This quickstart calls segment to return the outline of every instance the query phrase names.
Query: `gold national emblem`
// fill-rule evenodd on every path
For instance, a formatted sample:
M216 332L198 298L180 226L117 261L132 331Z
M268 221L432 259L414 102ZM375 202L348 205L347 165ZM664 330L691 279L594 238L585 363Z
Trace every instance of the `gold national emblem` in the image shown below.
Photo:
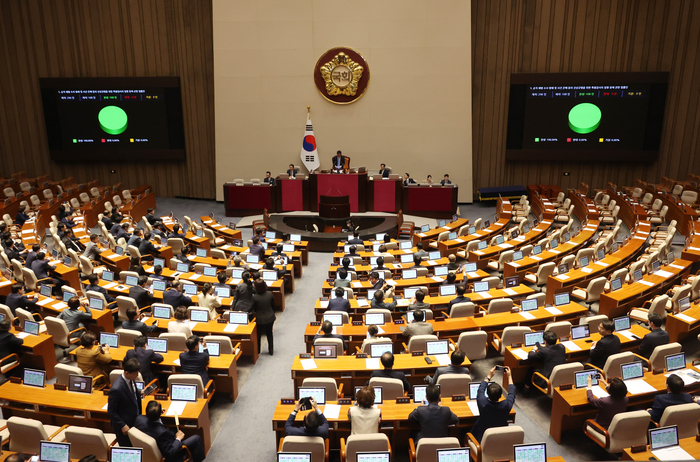
M325 82L326 93L330 96L336 96L340 95L351 96L355 96L358 90L359 82L362 76L364 70L363 66L352 60L345 52L340 52L334 56L332 60L326 63L320 67L320 72Z

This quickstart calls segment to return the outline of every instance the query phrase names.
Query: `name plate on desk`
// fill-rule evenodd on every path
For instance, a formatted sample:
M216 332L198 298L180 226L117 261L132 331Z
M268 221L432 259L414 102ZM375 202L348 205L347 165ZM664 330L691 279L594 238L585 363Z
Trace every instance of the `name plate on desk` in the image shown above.
M442 317L438 317L434 319L434 322L440 322L445 321L446 318Z
M299 355L300 359L308 359L310 358L310 354L308 353L303 353Z
M361 326L363 325L363 321L352 321L352 325L355 326Z
M22 383L22 379L18 377L10 377L10 381L11 383L20 384Z
M424 352L422 351L413 351L412 354L412 356L423 356L424 354Z
M228 321L226 319L222 318L218 318L217 321L217 323L226 324L228 324Z
M309 323L311 324L309 325L314 326L319 326L321 325L320 321L313 321Z
M357 353L356 356L357 359L366 358L367 358L367 354L365 353Z
M167 401L168 399L168 395L164 393L158 393L154 394L154 399L157 400Z
M339 398L337 402L338 405L351 405L352 403L352 399L350 398Z
M64 392L67 388L67 385L65 384L61 384L55 383L54 385L54 389L59 390L63 390Z
M464 394L456 394L458 395L453 395L452 398L453 401L466 401L466 395Z
M475 318L479 318L484 316L484 312L478 311L480 312L475 312L473 316Z
M560 391L569 390L573 388L573 384L569 383L567 384L561 384L559 387Z
M408 397L397 397L396 400L396 404L409 404L410 402L410 398Z
M282 398L280 401L281 404L286 405L293 405L295 404L295 400L292 398Z
M511 348L520 348L522 347L522 343L513 343L512 345L511 343Z
M396 325L400 325L405 324L405 321L403 320L394 320L394 324Z

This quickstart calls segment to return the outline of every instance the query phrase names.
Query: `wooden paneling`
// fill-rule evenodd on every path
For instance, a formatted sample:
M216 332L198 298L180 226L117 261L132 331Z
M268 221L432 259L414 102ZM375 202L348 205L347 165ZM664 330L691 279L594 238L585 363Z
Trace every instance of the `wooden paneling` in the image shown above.
M49 173L54 181L73 175L78 183L96 179L105 186L122 182L124 187L134 188L142 184L151 184L158 196L215 198L213 49L211 0L1 0L0 5L0 136L0 175L24 170L31 178ZM131 163L58 164L49 158L38 79L42 77L109 77L163 76L179 76L181 80L186 148L186 160L181 162Z
M636 178L657 183L661 176L684 180L689 172L700 173L700 158L697 154L700 128L700 49L700 2L689 0L496 0L472 2L474 188L518 184L558 184L564 187L575 187L582 180L594 188L603 188L608 180L620 185L632 185ZM505 152L510 74L524 72L628 72L633 71L669 71L670 77L666 114L659 159L651 164L597 164L581 162L505 162ZM571 172L571 176L564 177L562 172Z

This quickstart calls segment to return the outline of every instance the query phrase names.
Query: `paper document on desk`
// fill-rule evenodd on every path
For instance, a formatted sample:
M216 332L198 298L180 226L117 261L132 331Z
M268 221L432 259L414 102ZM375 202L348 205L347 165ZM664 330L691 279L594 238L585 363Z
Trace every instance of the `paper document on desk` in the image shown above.
M560 344L564 345L567 350L571 352L575 351L579 351L583 349L582 348L572 341L565 341Z
M391 286L396 286L397 284L398 283L394 280L392 279L388 279L390 280L386 280L386 284L387 284Z
M475 401L477 400L470 400L472 401L467 401L467 405L468 405L470 410L474 416L478 416L480 415L477 402Z
M598 261L594 263L594 264L605 267L609 266L609 264L601 261Z
M4 281L0 282L0 287L2 287L6 285L12 284L12 281L10 280L6 280L8 281Z
M427 235L424 233L418 233L417 235L420 237L424 237Z
M146 271L144 272L149 273L154 273L154 267L150 267L144 270Z
M499 244L498 246L504 249L512 248L513 246L513 245L506 243L502 243L504 244Z
M320 304L321 308L327 308L329 304L329 301L327 300L323 301L320 301Z
M651 287L653 287L655 284L652 282L644 280L639 280L638 283Z
M550 249L550 252L555 254L559 254L561 252L558 250L554 249Z
M36 303L36 304L40 306L44 306L49 303L55 300L51 298L45 298L40 301Z
M438 276L433 276L430 278L436 282L440 283L444 282L444 279Z
M519 267L520 265L520 264L513 262L509 262L510 265L514 267Z
M359 307L364 307L369 306L369 304L366 299L357 299L358 308Z
M106 258L111 259L115 259L120 257L120 255L116 254L109 254L111 255L106 255L105 254Z
M380 358L367 358L366 361L366 369L371 370L376 370L380 369Z
M114 288L112 287L116 287L118 284L119 283L111 282L109 283L104 285L103 288L108 290Z
M694 383L700 381L700 374L694 371L687 369L683 370L678 370L671 372L673 373L664 374L665 377L669 377L670 375L674 374L683 379L684 385L689 385Z
M585 267L581 269L582 272L587 273L591 273L592 271L593 270L589 267Z
M352 284L353 288L361 288L362 286L362 282L358 281L353 281Z
M651 451L654 456L660 461L692 460L696 459L678 445L673 447L665 448L658 450Z
M336 404L326 404L323 410L323 412L324 416L328 419L338 419L340 414L341 406Z
M21 234L30 234L34 233L35 230L31 229L26 229L28 230L22 230Z
M17 334L17 336L18 338L23 339L29 336L30 334L25 332L21 332Z
M441 228L449 231L451 231L452 227L451 229L449 226L444 226Z
M535 255L531 256L530 257L530 258L537 261L541 261L542 259L541 257L537 256L533 256Z
M471 278L475 278L479 277L479 274L476 272L466 272L467 276Z
M404 254L410 254L414 253L412 249L405 249L403 250Z
M450 356L447 354L444 354L440 355L435 355L435 359L436 359L440 366L445 366L450 364L451 362Z
M174 360L173 359L173 363L178 366L181 366L180 359L178 358Z
M517 292L511 288L507 288L503 289L504 292L512 296L516 296L517 294Z
M491 294L488 292L476 292L476 294L480 296L483 300L484 299L492 298Z
M655 388L642 379L637 379L633 380L629 380L624 382L627 387L628 392L632 394L632 395L648 393L652 393L657 391Z
M696 247L693 247L691 246L686 249L690 250L695 251L700 251L700 248Z
M386 331L383 330L381 326L376 326L378 330L378 334L382 334Z
M431 260L427 261L427 263L428 265L433 266L437 265L437 261L436 263L434 260Z
M103 410L108 410L109 403L108 403L104 405L102 409Z
M314 359L301 359L300 362L304 370L316 369L317 367L316 363L315 363Z
M536 318L533 314L528 311L524 311L519 313L521 316L527 320L531 320Z
M653 274L661 277L665 278L665 279L670 277L673 276L673 273L663 270L659 270L653 273Z
M170 405L166 414L166 415L171 416L178 415L178 416L183 414L185 407L187 403L186 401L172 401Z
M197 257L194 255L189 255L187 256L188 260L193 260Z
M550 314L555 315L559 315L563 314L563 312L557 308L553 307L547 307L544 309L550 313Z
M695 322L696 320L696 319L682 313L678 313L680 314L675 314L674 316L689 323Z
M624 330L616 332L629 339L630 340L637 340L638 338L629 330Z
M608 395L610 394L599 386L593 386L591 389L593 395L599 399L610 396Z
M202 275L200 274L193 274L193 275L188 278L188 279L192 280L196 280Z
M67 307L68 306L67 304L63 302L60 302L53 305L54 310L55 309L63 309Z
M516 349L512 349L511 352L512 354L522 360L526 360L528 357L528 353L523 350L524 349L518 348Z
M189 330L194 330L198 323L199 322L194 322L189 320L185 320L184 323L191 329Z
M559 274L561 275L557 275L556 278L563 281L569 279L569 276L566 274Z
M483 252L478 250L474 251L471 252L477 255L483 255Z
M233 324L229 323L224 327L223 332L231 333L235 332L238 326L238 324Z

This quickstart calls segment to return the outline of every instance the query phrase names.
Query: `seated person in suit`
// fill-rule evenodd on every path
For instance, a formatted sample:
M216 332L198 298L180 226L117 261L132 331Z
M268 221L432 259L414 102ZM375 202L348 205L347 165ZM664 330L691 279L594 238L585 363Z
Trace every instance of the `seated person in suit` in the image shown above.
M339 288L346 288L344 287L351 288L351 278L348 277L348 271L344 268L340 268L336 273L336 278L333 283L334 287Z
M270 257L269 257L264 260L264 264L263 268L264 270L275 271L277 276L277 280L283 277L287 274L287 270L285 269L277 269L275 266L275 262L274 258Z
M384 279L380 277L378 272L374 271L372 271L369 276L369 280L372 286L372 289L379 290L383 290L386 288L388 288Z
M115 224L112 220L112 212L110 211L105 211L101 220L102 222L105 226L108 231L111 231Z
M427 405L421 405L417 407L409 414L408 421L417 421L420 425L420 430L416 436L416 440L423 438L440 438L449 436L448 430L448 426L459 423L459 418L449 407L440 405L440 393L439 388L435 385L429 385L426 390L426 395Z
M140 415L136 417L134 426L141 431L154 439L161 453L164 458L165 462L183 462L187 457L187 452L183 448L184 445L189 449L193 462L202 462L205 458L204 446L200 436L196 434L186 438L183 432L179 430L174 434L163 423L161 419L164 410L158 401L152 400L147 404L146 411L146 415Z
M335 171L343 171L345 167L345 156L343 156L341 151L339 149L336 154L337 155L332 158L332 170Z
M0 358L4 358L14 353L21 354L23 339L16 336L10 331L12 327L12 323L10 319L5 319L0 322ZM4 375L17 375L17 372L23 368L20 366L12 370ZM9 359L4 363L7 364L12 363L14 359Z
M373 386L364 386L356 394L356 405L349 408L347 415L348 419L351 423L351 435L362 434L374 434L378 433L378 426L381 420L381 410L374 405L375 397L375 392Z
M179 223L177 223L173 225L171 233L167 235L167 238L177 238L184 239L186 235L186 233L180 231L181 228Z
M138 248L143 238L143 233L141 229L137 228L135 228L133 233L129 239L127 241L127 245L132 245Z
M639 349L640 355L648 359L649 359L655 348L660 345L668 344L670 338L668 332L662 329L663 319L658 313L651 313L648 318L651 331L643 337Z
M145 217L148 222L151 226L155 226L157 222L161 221L160 220L159 218L154 215L154 209L152 208L147 208L147 213Z
M224 288L229 287L226 283L227 279L228 281L228 275L227 277L226 271L220 271L218 272L217 273L217 278L218 282L214 284L215 289L216 288Z
M409 173L406 172L404 175L404 180L403 182L404 186L408 186L410 184L416 184L415 180L411 178Z
M34 313L40 311L40 307L36 303L39 299L39 297L35 295L32 299L28 298L25 294L25 288L21 283L17 283L11 285L11 293L7 295L5 304L10 308L12 314L16 316L16 308L21 308Z
M392 301L388 303L385 300L385 295L384 290L378 290L374 293L374 297L371 302L371 308L387 309L394 312L397 308L397 303L394 297L394 286L387 288L386 295L387 297L391 297Z
M187 263L189 272L192 272L194 267L194 262L190 261L188 257L188 255L190 252L190 246L186 245L182 247L180 253L175 257L182 263Z
M414 256L418 256L422 259L424 257L428 257L429 253L422 248L424 247L422 242L417 242L416 245L417 250L414 254Z
M381 356L380 360L384 369L374 370L369 378L388 378L402 380L404 391L409 391L411 387L405 376L405 373L401 371L397 371L393 370L394 361L395 359L393 353L387 352ZM369 384L369 379L366 383L367 387Z
M414 335L433 335L433 325L424 321L425 317L424 311L419 309L413 311L413 322L407 325L405 329L401 334L409 339Z
M193 306L194 304L190 297L182 293L182 285L179 280L175 280L172 282L172 286L163 292L163 303L170 305L174 309L180 306Z
M28 207L26 206L22 206L20 205L18 212L15 219L15 223L16 223L18 227L22 227L26 221L30 220L30 219L33 214L32 212L28 211Z
M68 228L62 239L63 244L67 250L72 250L76 252L80 255L83 251L82 245L78 239L74 235L72 229Z
M490 428L507 426L508 422L509 414L514 404L515 398L516 388L512 380L511 372L509 367L504 368L503 373L508 379L508 393L507 398L503 401L499 401L502 395L502 387L497 383L491 382L496 370L495 365L489 372L487 377L482 381L479 387L477 397L477 403L479 411L479 417L471 431L476 440L480 443L485 431Z
M432 177L432 175L428 174L426 178L426 179L425 183L430 185L434 184Z
M350 313L350 302L344 298L345 290L341 287L335 287L335 293L336 297L330 300L329 301L327 309L324 311L339 311L343 312Z
M255 235L259 240L259 242L264 242L266 241L264 232L264 228L260 227L257 227L255 230Z
M128 319L121 324L123 329L135 330L140 332L144 335L150 332L154 332L157 328L157 320L155 320L153 324L149 326L139 320L143 317L136 308L131 307L126 310L126 315Z
M93 261L97 261L99 256L104 250L99 247L98 242L99 236L96 234L91 234L89 239L91 240L86 244L85 249L82 255Z
M627 388L624 382L618 377L613 377L607 389L609 396L598 399L592 392L592 377L589 375L587 379L587 398L589 403L599 410L595 418L595 422L606 428L608 428L614 416L619 413L625 412L629 401L627 394Z
M540 372L543 376L549 378L555 366L567 363L566 350L563 344L557 343L558 337L553 331L546 331L543 335L545 345L540 345L538 341L535 346L528 354L528 360L535 362L542 363L542 368ZM529 396L530 387L535 370L531 367L527 370L523 392L524 396ZM538 377L537 385L544 388L546 384Z
M386 169L386 166L383 162L381 165L380 163L380 168L378 174L383 176L381 177L383 178L389 178L389 174L390 174L388 169Z
M353 231L353 236L352 238L348 240L348 244L360 245L364 245L364 241L359 237L359 232L355 231Z
M152 279L154 280L158 280L162 281L166 283L166 288L172 286L172 284L169 279L162 275L162 273L163 269L161 265L155 265L153 268L154 272L153 273Z
M440 285L449 285L456 284L456 273L452 271L449 271L444 282Z
M344 339L342 335L333 333L333 325L330 321L326 320L321 324L320 332L315 335L313 340L321 338L334 338L339 339L343 341L342 346L343 350L347 350L347 344Z
M33 244L31 250L27 255L25 262L25 267L31 269L31 265L32 263L36 258L37 253L41 250L41 245L39 244Z
M310 402L314 410L304 417L303 427L294 427L295 418L302 405L302 398L296 403L294 411L291 412L285 424L285 432L286 436L316 436L324 438L328 438L328 431L329 425L326 418L318 407L316 401L310 397Z
M449 174L445 174L443 180L439 183L443 186L448 185L453 183L450 181Z
M11 238L7 238L5 242L4 250L7 257L10 261L14 259L20 262L20 265L24 260L22 257L19 249L15 243Z
M384 257L380 256L378 256L376 262L377 266L376 266L375 270L384 270L391 271L385 266L384 265Z
M451 364L447 366L437 368L434 376L425 376L425 383L436 384L440 375L445 374L469 374L469 368L466 366L462 366L466 356L465 352L460 349L456 349L451 356Z
M87 277L89 283L85 288L86 291L94 291L102 294L109 305L109 309L116 308L116 299L108 294L107 290L99 285L99 279L98 274L94 273Z
M162 355L150 349L146 349L147 341L147 336L142 335L134 339L134 349L128 350L125 356L125 361L135 357L141 364L141 373L146 385L149 383L155 378L151 368L153 363L157 364L161 363L164 359Z
M349 251L347 255L352 256L357 256L360 254L357 254L357 247L354 245L350 245L350 246L348 249Z
M411 300L409 305L408 310L430 310L430 304L423 301L426 295L422 290L417 290L414 296Z
M188 324L188 312L186 306L179 306L174 309L174 315L175 321L169 322L168 327L168 333L184 333L187 338L191 337L192 333L191 329Z
M109 345L105 345L101 346L98 342L94 333L90 331L85 331L80 338L80 346L75 351L77 363L84 375L90 376L94 378L104 374L104 381L109 386L109 373L110 369L109 365L112 360Z
M601 336L601 339L591 344L590 356L588 362L601 369L603 368L607 359L610 355L619 353L621 349L621 343L619 338L613 334L614 328L614 322L611 320L606 320L598 325L598 330Z
M295 169L293 164L289 164L288 170L286 171L287 175L289 175L290 178L295 178L298 171L299 170Z
M270 171L266 171L265 177L263 181L265 183L269 183L271 187L275 185L275 178L271 176L271 172Z
M460 266L456 261L456 254L452 254L448 256L448 270L451 271L457 271L460 267Z
M136 256L134 256L130 258L130 265L128 269L128 271L136 272L140 276L147 277L148 275L149 274L145 272L145 270L141 264L140 259Z
M380 338L378 335L379 331L377 326L373 324L368 326L368 328L367 332L369 336L369 337L364 339L362 345L360 349L363 351L367 343L371 343L371 339L372 340Z
M666 381L667 393L658 395L655 398L652 407L647 409L647 410L651 416L651 421L658 423L663 415L664 411L668 406L698 402L698 397L694 397L687 393L683 393L684 383L683 379L676 374L671 374Z
M142 257L147 257L148 255L155 256L159 255L160 253L159 251L151 241L152 236L150 232L146 232L138 246L138 250Z
M259 256L260 260L264 259L265 254L265 250L263 246L259 244L260 240L259 236L255 236L252 240L252 242L249 248L250 255Z
M151 294L145 287L145 286L148 281L148 277L144 275L140 275L138 279L138 285L136 286L130 287L128 296L134 299L139 308L143 308L149 306L156 301Z
M37 279L38 280L49 278L53 281L54 286L52 291L54 295L61 295L61 287L65 285L65 281L57 277L53 277L49 275L50 272L56 269L56 266L49 265L48 261L45 260L45 252L39 252L30 269L34 272Z
M191 335L186 342L187 351L179 354L183 374L199 374L202 379L204 387L206 387L209 380L209 377L207 373L207 367L209 363L209 355L205 339L201 339L196 335ZM199 353L199 344L202 343L203 348L203 352Z
M158 222L152 226L152 234L160 238L162 244L164 245L166 244L167 236L168 233L166 228L165 227L162 222Z
M413 263L412 267L421 267L422 265L422 261L423 261L422 257L416 254L414 254L413 259Z
M355 266L351 265L352 260L348 257L343 257L342 261L341 259L342 268L344 268L348 271L354 271L356 270Z
M120 240L118 239L124 238L127 242L131 239L132 235L128 233L128 229L129 225L126 223L119 225L116 230L115 240Z
M87 324L92 320L92 314L89 305L87 301L81 303L80 299L76 295L67 301L68 308L61 311L57 317L58 319L62 319L65 323L68 330L71 331L78 329L79 327L83 327L87 328ZM77 332L70 335L75 338L81 334ZM85 311L85 312L79 310L81 304Z
M456 290L457 294L455 298L449 302L449 308L451 309L454 304L469 302L472 300L465 296L466 288L467 287L463 284L456 285Z

